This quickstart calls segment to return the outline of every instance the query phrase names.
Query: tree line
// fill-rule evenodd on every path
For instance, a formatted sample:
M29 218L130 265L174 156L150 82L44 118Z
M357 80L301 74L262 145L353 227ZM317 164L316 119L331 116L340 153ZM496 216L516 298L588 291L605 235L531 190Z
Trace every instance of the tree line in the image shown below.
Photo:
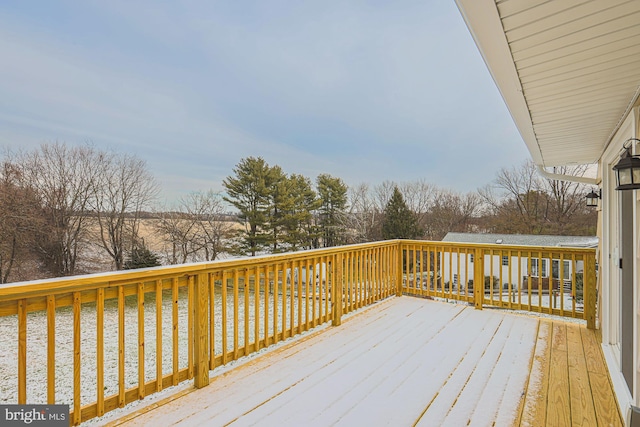
M137 240L141 213L149 208L157 195L159 188L143 161L131 155L105 152L88 145L72 147L59 143L42 145L37 150L6 153L1 165L0 178L0 282L72 275L87 271L87 264L97 249L110 260L115 269L124 269L127 255L141 243Z
M422 180L400 183L386 181L374 186L364 183L349 187L338 177L322 173L313 180L300 174L287 174L280 166L270 165L260 157L242 158L222 184L224 193L210 191L190 193L169 207L158 205L160 188L144 161L132 155L100 150L91 145L69 146L63 143L50 143L29 151L6 152L0 164L0 283L156 265L215 260L221 255L257 255L397 238L440 240L449 231L537 234L595 234L595 212L586 208L584 201L585 187L579 184L549 180L538 176L532 162L499 171L491 184L475 192L463 193L441 188ZM558 173L583 174L585 169L564 169Z

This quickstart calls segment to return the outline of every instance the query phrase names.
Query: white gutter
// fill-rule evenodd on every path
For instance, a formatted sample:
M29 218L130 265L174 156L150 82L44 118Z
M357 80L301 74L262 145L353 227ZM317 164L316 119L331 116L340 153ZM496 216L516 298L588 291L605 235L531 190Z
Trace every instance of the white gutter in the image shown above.
M567 181L580 183L592 185L598 185L598 180L595 178L576 176L573 175L559 174L548 172L542 165L536 164L539 173L546 178L553 180Z

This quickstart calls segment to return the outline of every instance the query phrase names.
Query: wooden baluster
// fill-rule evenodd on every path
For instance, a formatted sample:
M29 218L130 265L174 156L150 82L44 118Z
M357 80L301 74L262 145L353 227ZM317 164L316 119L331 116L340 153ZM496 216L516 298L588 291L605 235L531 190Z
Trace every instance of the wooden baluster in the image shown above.
M124 407L125 403L125 306L124 287L119 285L118 290L118 388L119 392L118 397L118 407Z
M250 273L248 267L244 273L243 279L244 289L244 334L243 347L244 355L249 355L249 346L250 342L249 331L249 322L250 318L249 313L250 300L249 296L250 292Z
M27 396L26 392L27 356L27 299L20 299L18 302L18 404L26 404Z
M81 296L80 292L74 292L73 295L73 376L73 421L74 425L78 425L82 421L81 414Z
M194 376L194 345L193 347L194 339L194 301L195 297L194 290L194 276L189 276L187 288L188 288L187 310L188 334L187 340L188 344L187 346L188 360L188 379L192 379Z
M237 360L239 356L239 320L238 322L239 314L239 274L238 270L234 270L234 274L233 287L234 285L233 293L234 309L233 307L234 315L233 323L234 331L233 360Z
M172 379L172 383L175 387L179 382L179 309L179 297L178 278L174 277L172 280L172 349L172 366L173 370Z
M104 289L100 287L97 291L96 311L97 310L97 359L97 416L102 416L104 413Z
M56 327L55 298L54 295L48 295L47 298L47 404L55 404L55 341L56 343L55 334Z
M227 293L228 279L227 272L223 270L222 277L222 287L221 291L222 297L221 313L222 319L222 328L221 332L222 336L222 365L226 364L228 360L228 346L227 339L228 341L227 314Z
M266 347L270 345L269 318L270 309L269 305L270 299L269 295L271 294L270 277L271 265L267 265L264 270L264 335L264 346ZM275 318L273 324L275 327ZM273 311L274 315L275 317L275 311Z
M253 290L254 298L254 348L253 346L254 351L258 351L260 347L260 337L259 333L260 329L260 292L261 274L262 268L257 266L255 270L254 291ZM266 324L265 322L264 327L266 333ZM264 341L266 344L266 337Z
M144 328L145 324L144 319L144 305L145 291L143 283L138 283L137 293L138 335L138 398L142 400L145 396L145 351Z
M209 369L212 370L215 368L215 285L217 274L215 273L208 273L209 295L209 334L210 332L209 341Z
M162 285L162 280L156 280L156 356L156 390L157 392L162 390L162 379L163 375L162 364L163 357L162 352Z

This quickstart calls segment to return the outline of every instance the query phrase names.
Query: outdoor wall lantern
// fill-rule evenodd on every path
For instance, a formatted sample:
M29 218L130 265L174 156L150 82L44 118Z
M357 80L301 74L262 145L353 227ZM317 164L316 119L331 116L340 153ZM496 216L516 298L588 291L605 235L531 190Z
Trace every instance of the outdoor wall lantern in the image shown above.
M616 190L631 190L640 189L640 157L632 155L631 148L631 144L635 141L640 141L640 139L632 138L625 142L624 147L625 151L623 152L619 161L613 168L616 174L617 185Z
M601 188L597 193L593 190L588 194L586 196L586 205L589 207L597 207L598 205L598 201L601 197Z

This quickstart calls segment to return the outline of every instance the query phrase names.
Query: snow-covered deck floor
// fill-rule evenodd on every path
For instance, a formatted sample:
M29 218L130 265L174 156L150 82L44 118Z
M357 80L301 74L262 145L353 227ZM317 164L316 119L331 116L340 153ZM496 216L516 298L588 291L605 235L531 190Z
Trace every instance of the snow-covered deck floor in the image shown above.
M208 387L194 391L126 421L124 425L243 426L252 425L269 426L392 425L396 426L533 425L569 425L578 418L586 421L604 411L607 425L620 425L618 411L609 385L609 394L601 391L600 401L593 404L586 353L581 351L585 378L579 379L578 390L570 381L570 370L574 357L568 357L570 348L567 338L577 337L580 342L588 341L594 333L578 325L516 315L500 310L476 310L471 307L408 297L389 299L347 320L339 327L330 328L257 358L248 363L214 378ZM609 378L604 371L604 382L596 385L605 389ZM553 384L557 380L566 385L566 390ZM584 408L591 401L591 416ZM562 366L561 374L549 366ZM601 353L588 356L602 359ZM573 397L577 402L575 415Z

